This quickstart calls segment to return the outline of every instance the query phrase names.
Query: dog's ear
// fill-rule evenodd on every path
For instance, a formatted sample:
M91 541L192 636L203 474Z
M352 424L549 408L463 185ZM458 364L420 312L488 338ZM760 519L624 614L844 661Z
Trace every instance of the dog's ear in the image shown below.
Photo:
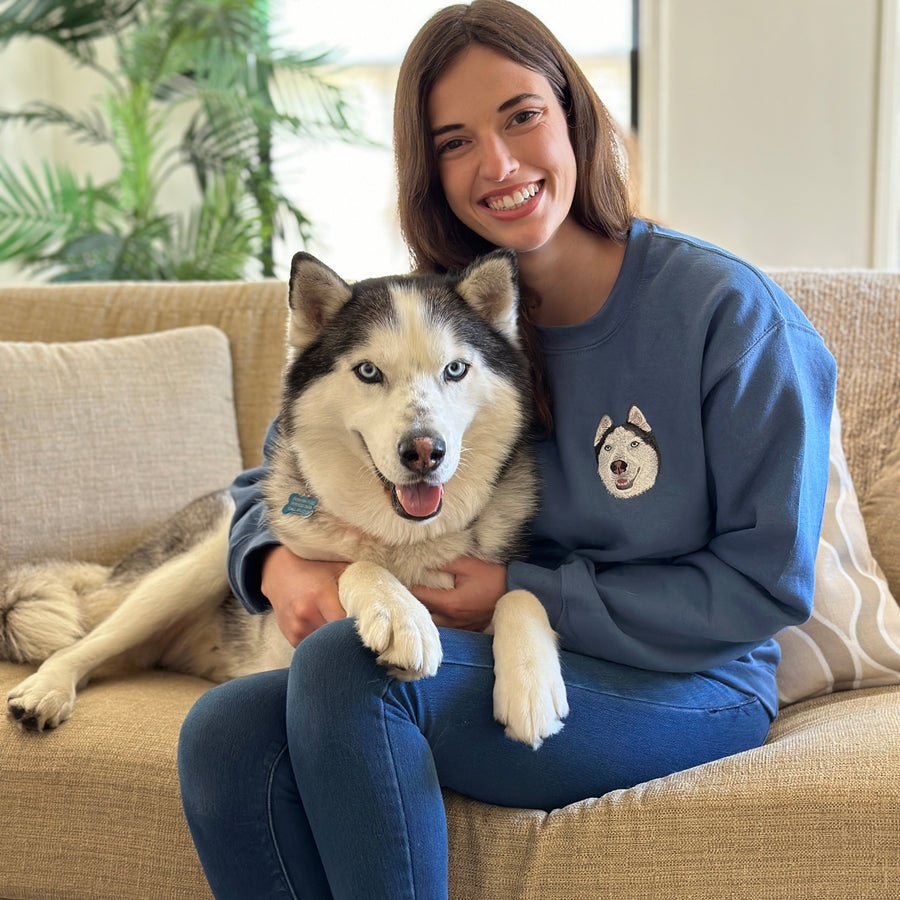
M607 413L601 418L596 431L594 441L594 445L595 453L599 446L602 438L611 427L613 423L611 418Z
M297 349L302 349L314 339L325 325L350 298L352 293L350 287L331 269L315 257L305 252L297 252L292 259L288 299L291 312L289 339L292 346Z
M643 431L648 432L652 430L644 415L636 405L632 405L630 408L628 413L627 422Z
M518 343L517 315L518 311L518 289L517 282L518 270L515 252L507 248L490 253L474 261L462 274L455 290L487 321L513 342Z

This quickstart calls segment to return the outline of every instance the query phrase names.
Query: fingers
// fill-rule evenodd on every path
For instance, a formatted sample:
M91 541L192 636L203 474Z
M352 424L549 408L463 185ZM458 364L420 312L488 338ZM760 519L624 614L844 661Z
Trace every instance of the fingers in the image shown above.
M346 567L345 563L312 561L299 558L281 545L269 552L263 565L261 588L271 605L280 629L294 648L307 636L327 622L343 618L345 613L339 599L338 582L341 573Z

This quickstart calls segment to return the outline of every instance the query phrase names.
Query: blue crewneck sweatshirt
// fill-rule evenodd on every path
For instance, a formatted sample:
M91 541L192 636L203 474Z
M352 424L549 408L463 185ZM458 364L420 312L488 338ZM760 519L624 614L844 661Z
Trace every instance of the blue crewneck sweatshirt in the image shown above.
M598 313L579 325L539 329L553 402L555 431L537 446L542 502L531 527L528 557L509 566L508 586L531 589L543 602L565 649L644 669L703 673L760 698L773 717L778 707L773 674L780 655L773 634L808 617L812 608L814 567L827 482L830 420L835 388L835 362L816 332L788 295L755 268L714 246L637 219L631 228L622 268L608 299Z

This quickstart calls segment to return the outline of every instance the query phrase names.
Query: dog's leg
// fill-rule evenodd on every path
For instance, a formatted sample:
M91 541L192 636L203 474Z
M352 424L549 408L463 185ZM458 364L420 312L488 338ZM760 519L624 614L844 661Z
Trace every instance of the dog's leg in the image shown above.
M74 708L76 692L87 683L92 671L101 664L151 640L167 628L206 604L219 603L226 587L227 520L222 526L190 550L170 559L141 578L113 612L81 640L56 652L41 665L37 672L12 689L7 696L9 714L25 729L40 731L58 726L70 716Z
M566 691L561 672L556 636L550 625L544 608L533 594L518 589L505 595L498 601L492 622L495 681L493 696L495 718L504 725L507 736L538 749L545 738L558 732L563 726L562 720L568 713Z
M405 681L435 675L443 656L438 632L426 608L392 575L383 568L373 563L360 561L350 565L340 577L339 592L341 603L348 615L355 618L357 630L364 644L379 655L378 662L387 668L392 675Z

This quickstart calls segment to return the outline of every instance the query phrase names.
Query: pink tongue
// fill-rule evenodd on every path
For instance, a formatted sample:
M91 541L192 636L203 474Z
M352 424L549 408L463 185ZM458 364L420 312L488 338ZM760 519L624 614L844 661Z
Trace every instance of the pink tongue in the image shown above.
M404 511L411 516L419 518L426 517L434 514L440 504L444 488L440 485L430 485L419 483L419 484L403 486L397 484L396 489L397 497Z

